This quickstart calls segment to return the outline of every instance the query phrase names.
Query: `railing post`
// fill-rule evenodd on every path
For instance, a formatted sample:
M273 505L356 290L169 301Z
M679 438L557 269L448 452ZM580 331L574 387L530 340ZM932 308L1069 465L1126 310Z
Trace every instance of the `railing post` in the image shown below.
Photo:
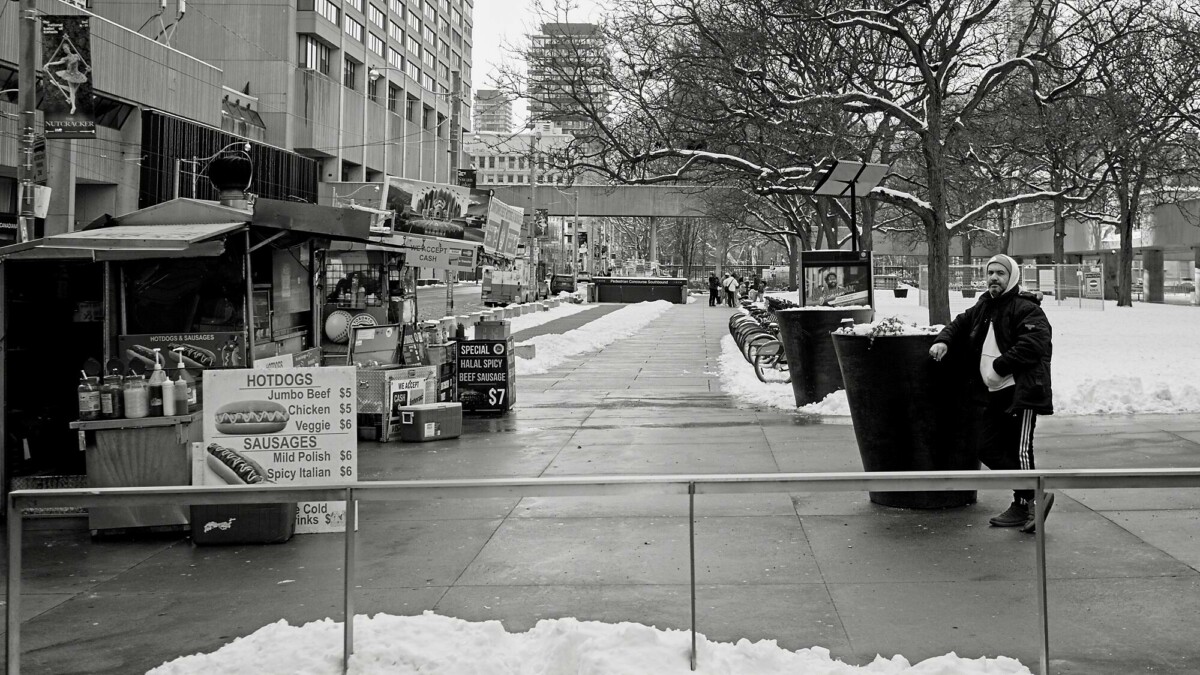
M8 568L7 572L6 643L6 667L7 675L20 675L20 603L21 593L20 588L22 541L22 518L21 508L16 499L10 497L8 505L7 522Z
M1035 491L1035 527L1038 608L1039 618L1038 624L1040 648L1040 675L1049 675L1049 651L1047 581L1045 533L1045 476L1038 476Z
M345 528L344 541L345 545L344 566L344 612L343 675L348 672L350 658L353 653L353 636L354 604L353 593L355 574L354 575L356 541L355 536L356 526L356 512L353 488L347 488L345 502Z
M696 630L696 578L694 525L695 521L694 510L695 482L690 482L688 487L689 509L689 544L690 578L691 626L691 642L690 665L691 670L695 671L697 667Z

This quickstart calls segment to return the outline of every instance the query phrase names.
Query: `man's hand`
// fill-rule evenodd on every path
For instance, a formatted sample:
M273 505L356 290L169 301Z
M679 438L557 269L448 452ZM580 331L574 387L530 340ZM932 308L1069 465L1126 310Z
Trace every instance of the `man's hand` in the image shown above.
M939 342L932 345L929 351L930 356L936 361L941 361L948 351L948 346L944 343Z

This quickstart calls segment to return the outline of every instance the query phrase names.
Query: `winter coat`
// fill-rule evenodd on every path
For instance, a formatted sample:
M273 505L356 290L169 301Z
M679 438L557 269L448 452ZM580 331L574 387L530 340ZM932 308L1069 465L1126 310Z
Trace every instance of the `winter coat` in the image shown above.
M710 276L708 279L709 289L714 292L718 290L720 286L719 280L714 276Z
M1001 376L1013 375L1015 383L1013 402L1009 410L1029 409L1040 415L1053 415L1053 401L1051 381L1052 329L1037 297L1031 293L1013 292L994 298L986 292L976 304L958 316L937 335L935 342L947 343L948 353L961 368L973 394L980 396L988 392L979 371L980 358L990 323L994 328L1000 355L991 366Z

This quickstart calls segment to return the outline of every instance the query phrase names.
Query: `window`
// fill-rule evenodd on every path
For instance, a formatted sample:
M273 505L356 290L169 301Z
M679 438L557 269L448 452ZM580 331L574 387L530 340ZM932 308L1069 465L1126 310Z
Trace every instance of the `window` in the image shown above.
M443 16L439 21L442 34L450 34L450 24L448 20Z
M420 32L421 24L418 14L411 9L407 11L407 22L409 29L418 33Z
M370 51L381 57L384 57L384 41L373 33L368 32L367 37L367 44Z
M397 43L403 42L404 34L401 26L394 22L389 22L389 37Z
M426 24L423 29L423 34L422 36L427 43L431 45L436 45L436 37L431 24Z
M487 158L488 162L487 163L487 168L492 169L496 168L496 156L492 156Z
M443 62L438 62L438 77L444 81L451 81L451 76L449 67Z
M462 45L462 40L460 34L456 29L451 32L452 36L452 44L456 47L461 49Z
M404 58L396 49L388 47L388 63L393 67L399 69L404 69Z
M368 6L368 18L371 23L378 27L382 28L386 27L386 17L384 11L380 9L373 4Z
M415 112L419 102L415 99L409 99L406 106L405 115L407 122L413 122L416 114Z
M348 4L361 13L363 8L362 0L346 0Z
M354 19L348 16L345 16L344 30L346 34L358 41L362 42L364 29L363 25Z
M414 35L411 34L407 36L405 41L406 49L416 57L416 59L421 59L422 50L419 42Z
M388 89L388 94L387 107L389 111L395 112L397 107L401 89L393 85L389 84Z
M435 83L433 78L428 73L421 71L419 80L422 87L430 91L435 91Z
M432 125L432 116L433 110L428 107L423 107L422 123L422 128L429 129Z
M379 80L368 78L367 88L368 98L373 102L378 103L378 88Z
M426 19L431 22L435 22L437 15L435 7L432 3L426 0L423 5L423 12Z
M347 58L343 58L343 83L345 87L352 90L356 89L358 67L357 69L358 64Z
M415 81L421 80L422 74L416 62L409 60L405 64L404 69L406 74Z
M457 9L453 9L451 12L452 21L453 25L457 26L461 25L462 21L462 15Z
M403 3L399 0L389 0L389 7L392 13L402 17L404 15L405 11Z
M325 45L310 35L302 35L299 44L299 67L315 70L329 76L331 49Z
M339 24L340 13L338 8L329 0L315 0L315 11L320 15L335 25Z
M438 47L438 55L445 57L449 56L449 47L448 43L444 40L439 40Z
M422 61L425 66L431 71L436 69L436 58L432 51L425 51L422 55Z
M449 0L439 0L438 3L439 9L444 13L450 12L450 4Z

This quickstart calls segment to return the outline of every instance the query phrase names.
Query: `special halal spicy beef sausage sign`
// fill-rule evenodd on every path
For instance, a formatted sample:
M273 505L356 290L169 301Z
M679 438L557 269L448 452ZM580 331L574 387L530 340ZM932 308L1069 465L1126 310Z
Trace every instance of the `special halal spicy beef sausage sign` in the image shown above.
M354 367L260 369L210 370L204 373L205 405L203 427L207 478L215 477L227 484L321 484L357 481L357 418ZM345 503L339 501L299 503L296 533L335 532L344 531Z

